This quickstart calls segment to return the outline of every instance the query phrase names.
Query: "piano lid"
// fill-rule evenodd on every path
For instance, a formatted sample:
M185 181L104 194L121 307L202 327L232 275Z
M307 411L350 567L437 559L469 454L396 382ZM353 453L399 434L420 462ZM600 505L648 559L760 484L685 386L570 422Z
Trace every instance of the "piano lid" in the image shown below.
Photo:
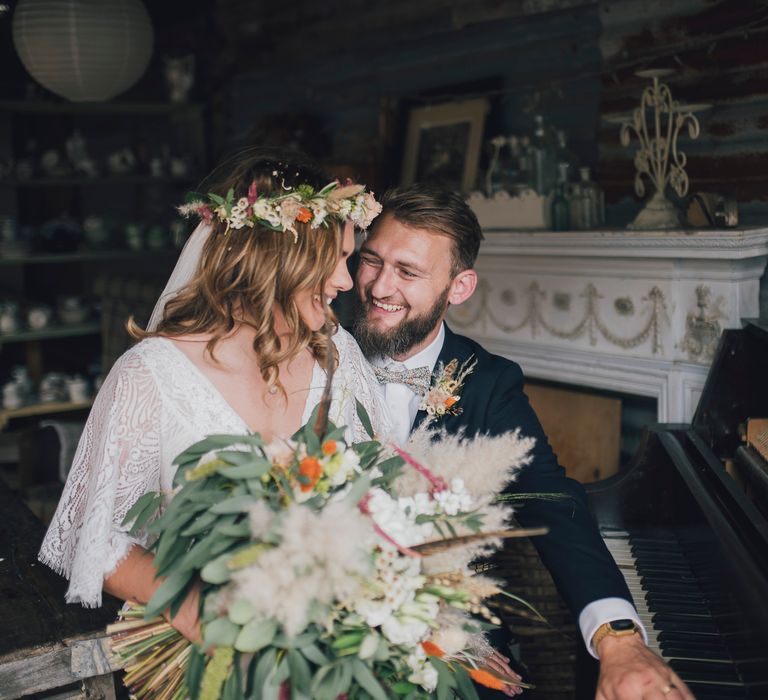
M731 457L742 442L739 431L748 418L768 417L768 321L747 320L743 329L727 329L723 332L704 387L693 421L693 427L719 458Z

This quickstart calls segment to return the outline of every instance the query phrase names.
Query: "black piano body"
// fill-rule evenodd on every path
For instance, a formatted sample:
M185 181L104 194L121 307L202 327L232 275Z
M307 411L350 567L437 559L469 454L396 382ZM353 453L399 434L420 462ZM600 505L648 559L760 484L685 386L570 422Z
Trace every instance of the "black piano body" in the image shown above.
M616 476L587 486L591 505L606 542L625 573L640 611L645 610L652 626L651 635L661 654L691 687L697 698L768 698L768 499L765 488L768 464L755 450L743 444L740 433L747 418L768 417L768 326L748 321L743 329L724 331L691 425L650 425L630 467ZM726 462L749 487L746 491L725 469Z

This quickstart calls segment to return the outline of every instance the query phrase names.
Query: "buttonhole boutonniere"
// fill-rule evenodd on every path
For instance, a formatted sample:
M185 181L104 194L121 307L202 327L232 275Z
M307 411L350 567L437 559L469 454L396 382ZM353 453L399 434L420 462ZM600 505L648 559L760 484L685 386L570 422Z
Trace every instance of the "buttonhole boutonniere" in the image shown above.
M440 363L434 375L430 388L423 397L419 409L427 412L430 421L448 415L459 415L463 409L457 405L461 398L460 391L467 376L473 372L477 360L472 356L461 364L455 358L446 364Z

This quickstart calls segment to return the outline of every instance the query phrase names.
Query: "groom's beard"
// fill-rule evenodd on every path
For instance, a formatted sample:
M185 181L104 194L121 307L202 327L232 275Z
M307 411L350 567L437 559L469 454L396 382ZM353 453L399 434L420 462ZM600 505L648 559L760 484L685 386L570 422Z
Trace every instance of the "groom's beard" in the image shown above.
M355 294L355 320L353 328L353 334L366 357L370 358L378 356L395 357L404 355L414 347L426 339L439 323L448 306L448 298L450 289L447 287L430 310L419 316L410 319L406 318L396 327L381 331L374 327L368 319L368 313L372 305L370 294L366 292L365 301L360 300L359 295Z

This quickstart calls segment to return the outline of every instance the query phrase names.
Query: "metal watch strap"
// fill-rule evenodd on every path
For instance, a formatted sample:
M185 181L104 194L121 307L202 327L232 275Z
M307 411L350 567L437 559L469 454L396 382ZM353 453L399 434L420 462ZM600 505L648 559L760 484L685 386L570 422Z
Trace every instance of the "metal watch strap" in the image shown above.
M611 621L604 623L597 628L592 638L592 647L595 652L597 651L599 643L607 636L627 636L641 633L634 621L628 620L628 621L632 622L632 627L624 630L620 630L614 629L611 625Z

